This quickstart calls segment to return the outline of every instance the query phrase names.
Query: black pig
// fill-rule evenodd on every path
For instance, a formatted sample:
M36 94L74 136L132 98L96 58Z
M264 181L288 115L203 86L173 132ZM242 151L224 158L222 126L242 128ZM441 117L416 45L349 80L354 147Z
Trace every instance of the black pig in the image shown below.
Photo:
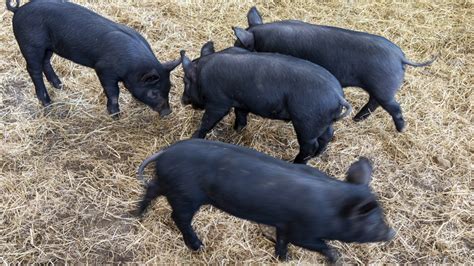
M233 108L236 116L234 129L241 130L247 123L247 116L249 112L267 118L292 121L301 149L293 162L298 163L306 163L310 158L319 154L325 149L334 132L332 123L346 116L351 112L351 106L345 101L342 89L338 81L325 69L308 61L284 55L265 53L252 53L240 48L233 47L215 53L212 42L207 42L201 50L201 57L192 62L181 52L185 75L184 80L185 87L182 99L183 104L191 104L195 108L205 110L200 127L194 134L194 138L205 138L206 134ZM347 109L341 114L343 107Z
M252 51L263 52L273 52L285 54L308 60L325 68L337 78L343 87L355 86L366 90L370 97L368 103L355 115L354 120L359 121L364 120L380 105L391 115L398 131L402 132L406 126L399 103L394 98L404 79L405 65L419 67L429 65L436 59L421 63L414 63L408 60L400 48L388 40L380 36L328 26L315 25L295 20L287 20L263 24L261 16L254 6L247 14L249 26L247 30L233 28L237 38L235 45Z
M368 160L364 158L353 164L347 174L346 182L335 179L318 170L305 165L293 164L282 161L248 148L207 140L192 139L179 142L147 158L139 167L138 174L143 181L143 171L148 164L155 162L156 166L155 178L148 184L145 195L138 208L137 214L142 216L152 201L159 196L165 196L172 208L172 218L182 234L185 243L191 250L197 250L203 245L190 225L194 215L202 205L210 204L232 215L276 228L277 238L275 249L276 256L283 260L287 258L287 247L289 243L321 253L331 261L337 260L337 254L324 240L335 240L364 243L369 242L387 241L393 238L396 233L385 223L383 212L369 186L372 168Z
M146 40L136 31L126 26L118 24L76 4L58 0L41 1L37 0L26 4L20 8L18 0L15 7L7 0L6 5L8 10L14 12L13 21L13 28L16 39L27 64L27 68L35 87L37 97L44 106L48 106L51 102L43 80L43 73L52 86L58 89L62 87L62 83L54 71L50 63L50 58L54 53L81 65L94 68L104 89L107 99L107 108L109 113L113 115L120 113L118 102L119 91L118 82L123 82L125 86L133 96L164 116L171 112L168 100L170 85L169 73L180 63L180 59L162 64L157 60Z

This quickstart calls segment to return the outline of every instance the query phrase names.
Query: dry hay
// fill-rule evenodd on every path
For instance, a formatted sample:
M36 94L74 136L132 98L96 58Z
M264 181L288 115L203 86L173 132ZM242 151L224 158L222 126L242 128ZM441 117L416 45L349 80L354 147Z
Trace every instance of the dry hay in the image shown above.
M180 105L179 99L182 92L181 69L172 73L171 101L174 113L164 120L142 104L135 102L124 89L121 98L122 118L116 122L106 115L105 98L94 71L56 57L52 63L67 88L63 92L49 88L54 104L53 109L45 113L39 105L11 29L12 14L6 11L1 14L0 80L1 153L0 165L0 262L78 262L229 263L243 262L274 263L272 242L262 237L256 225L230 216L210 207L202 208L195 218L194 226L206 246L202 253L192 253L187 249L170 217L170 208L163 198L157 201L142 223L128 215L142 194L142 188L134 175L137 167L145 157L175 141L188 138L196 127L202 113ZM356 123L349 119L336 123L336 137L322 157L311 160L310 164L341 179L351 162L361 155L371 158L375 165L373 187L385 209L389 222L399 233L392 243L362 245L333 242L345 262L368 263L473 263L473 132L473 30L472 26L474 5L470 0L447 3L354 3L323 3L276 0L257 4L266 21L290 18L360 30L382 35L398 44L413 61L422 61L438 51L441 55L433 66L424 68L407 68L406 81L398 94L408 125L406 133L398 134L388 114L380 109L368 121ZM135 28L148 39L160 60L170 60L177 57L180 49L186 49L191 57L197 56L201 46L206 40L213 40L219 50L233 43L232 25L246 26L246 13L252 3L231 1L196 2L192 1L77 1L112 19ZM296 154L298 147L291 124L252 117L242 135L231 130L232 118L231 114L210 134L209 138L252 147L288 161ZM292 263L320 263L324 260L319 254L291 246ZM358 111L368 98L362 90L346 89L346 96Z

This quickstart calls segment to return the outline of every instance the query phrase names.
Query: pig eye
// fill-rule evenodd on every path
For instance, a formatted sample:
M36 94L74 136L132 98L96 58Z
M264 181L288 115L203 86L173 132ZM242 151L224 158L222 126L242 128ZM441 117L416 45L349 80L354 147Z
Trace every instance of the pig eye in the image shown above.
M154 75L147 77L144 81L144 82L149 83L154 83L158 82L160 78L159 75Z
M366 203L360 206L358 209L357 213L360 215L366 215L373 211L374 210L378 207L377 203L375 201L371 201L371 202Z
M356 219L362 217L367 216L371 214L379 208L378 203L374 200L370 200L362 201L355 199L355 200L349 203L345 206L343 207L342 211L342 215L346 216L347 217Z
M145 83L149 84L153 84L158 82L160 79L160 75L158 74L153 71L151 72L146 74L142 76L140 80Z

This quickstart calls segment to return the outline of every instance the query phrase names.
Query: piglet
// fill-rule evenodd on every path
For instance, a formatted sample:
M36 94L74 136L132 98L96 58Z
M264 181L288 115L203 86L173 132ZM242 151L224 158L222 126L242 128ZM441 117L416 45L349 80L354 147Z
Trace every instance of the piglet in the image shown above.
M285 162L248 148L214 141L192 139L176 143L144 160L138 171L139 178L143 179L143 171L148 164L154 163L156 167L155 176L147 186L146 192L136 213L142 216L153 200L159 196L165 196L172 209L172 218L182 234L185 243L191 250L198 250L203 244L196 234L191 224L193 217L202 205L211 205L234 216L276 228L275 255L282 260L286 260L288 243L321 253L331 262L337 261L337 253L327 244L325 240L335 240L360 243L390 241L396 233L385 223L382 208L368 185L371 179L372 167L369 161L363 157L353 164L347 174L346 181L340 181L312 167Z
M421 63L414 63L407 59L401 49L396 45L383 37L363 32L354 31L335 27L316 25L295 20L286 20L267 23L263 23L261 15L256 8L252 7L247 15L249 27L245 30L240 28L234 28L237 39L234 46L242 47L252 51L281 53L308 60L325 68L335 76L343 87L359 87L365 90L370 96L368 103L355 115L354 120L359 121L366 119L378 106L382 106L392 117L397 130L401 132L406 128L400 105L394 97L403 82L406 64L417 67L430 65L435 59Z
M242 48L232 47L215 53L212 42L208 42L201 48L201 57L192 61L181 51L182 65L185 73L184 80L185 87L181 102L186 105L191 104L194 108L205 110L198 130L194 133L193 138L205 138L206 134L233 108L236 116L234 128L238 131L246 126L248 113L253 113L262 117L287 121L291 121L294 127L300 147L300 151L294 160L295 163L306 163L309 159L322 153L326 148L334 133L333 123L347 116L351 111L351 106L344 98L342 88L336 78L324 68L308 61L285 55L270 53L251 53Z
M126 26L118 24L76 4L60 0L36 0L19 7L19 0L13 5L7 0L6 3L7 9L13 12L13 29L16 39L27 64L27 69L34 84L37 97L44 107L52 104L43 80L43 73L52 86L58 89L62 87L62 83L53 69L50 62L53 53L77 63L95 69L107 98L107 110L112 115L117 115L120 111L118 102L119 90L118 82L122 82L135 98L149 106L163 116L171 114L168 98L171 85L170 80L170 72L180 64L180 59L162 64L158 61L147 41L136 31Z

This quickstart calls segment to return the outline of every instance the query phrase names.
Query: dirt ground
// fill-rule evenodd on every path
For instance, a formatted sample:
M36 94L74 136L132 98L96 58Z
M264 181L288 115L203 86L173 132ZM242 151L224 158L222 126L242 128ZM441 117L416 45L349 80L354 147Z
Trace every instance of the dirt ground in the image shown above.
M318 24L331 25L382 35L400 46L412 61L423 61L439 53L437 61L431 67L417 68L407 67L405 82L397 95L407 121L407 131L401 134L397 133L389 115L380 108L366 121L357 123L348 118L335 124L336 136L323 156L309 161L311 165L342 179L349 165L360 156L369 157L374 163L373 188L385 210L388 222L397 230L397 236L392 242L383 244L346 244L336 241L330 242L342 254L341 261L348 263L474 263L473 242L474 205L473 180L474 129L473 124L473 41L474 1L400 2L329 2L276 0L256 3L232 1L174 1L134 0L75 1L113 20L135 28L148 40L160 61L176 59L183 48L193 59L206 41L213 40L218 50L232 45L234 40L231 26L246 26L246 13L251 6L257 5L266 21L282 19L298 19ZM189 138L197 126L202 113L182 106L179 101L183 88L181 67L172 73L171 104L174 112L165 120L141 103L136 102L123 87L120 99L123 114L120 120L113 120L106 114L105 97L94 71L57 57L52 63L66 87L61 91L48 87L54 106L45 112L37 100L11 27L12 13L5 10L0 15L0 262L9 263L81 262L96 263L140 262L157 263L275 263L273 244L261 235L257 225L228 215L214 208L203 207L192 223L206 247L199 254L188 250L170 217L170 208L164 198L159 199L141 223L128 215L144 192L136 177L136 169L144 158L176 141ZM251 116L248 127L239 135L232 130L233 115L229 115L207 138L251 147L284 160L291 160L297 152L298 146L291 124ZM323 263L323 256L291 245L291 263ZM361 89L347 88L346 97L357 111L369 98Z

